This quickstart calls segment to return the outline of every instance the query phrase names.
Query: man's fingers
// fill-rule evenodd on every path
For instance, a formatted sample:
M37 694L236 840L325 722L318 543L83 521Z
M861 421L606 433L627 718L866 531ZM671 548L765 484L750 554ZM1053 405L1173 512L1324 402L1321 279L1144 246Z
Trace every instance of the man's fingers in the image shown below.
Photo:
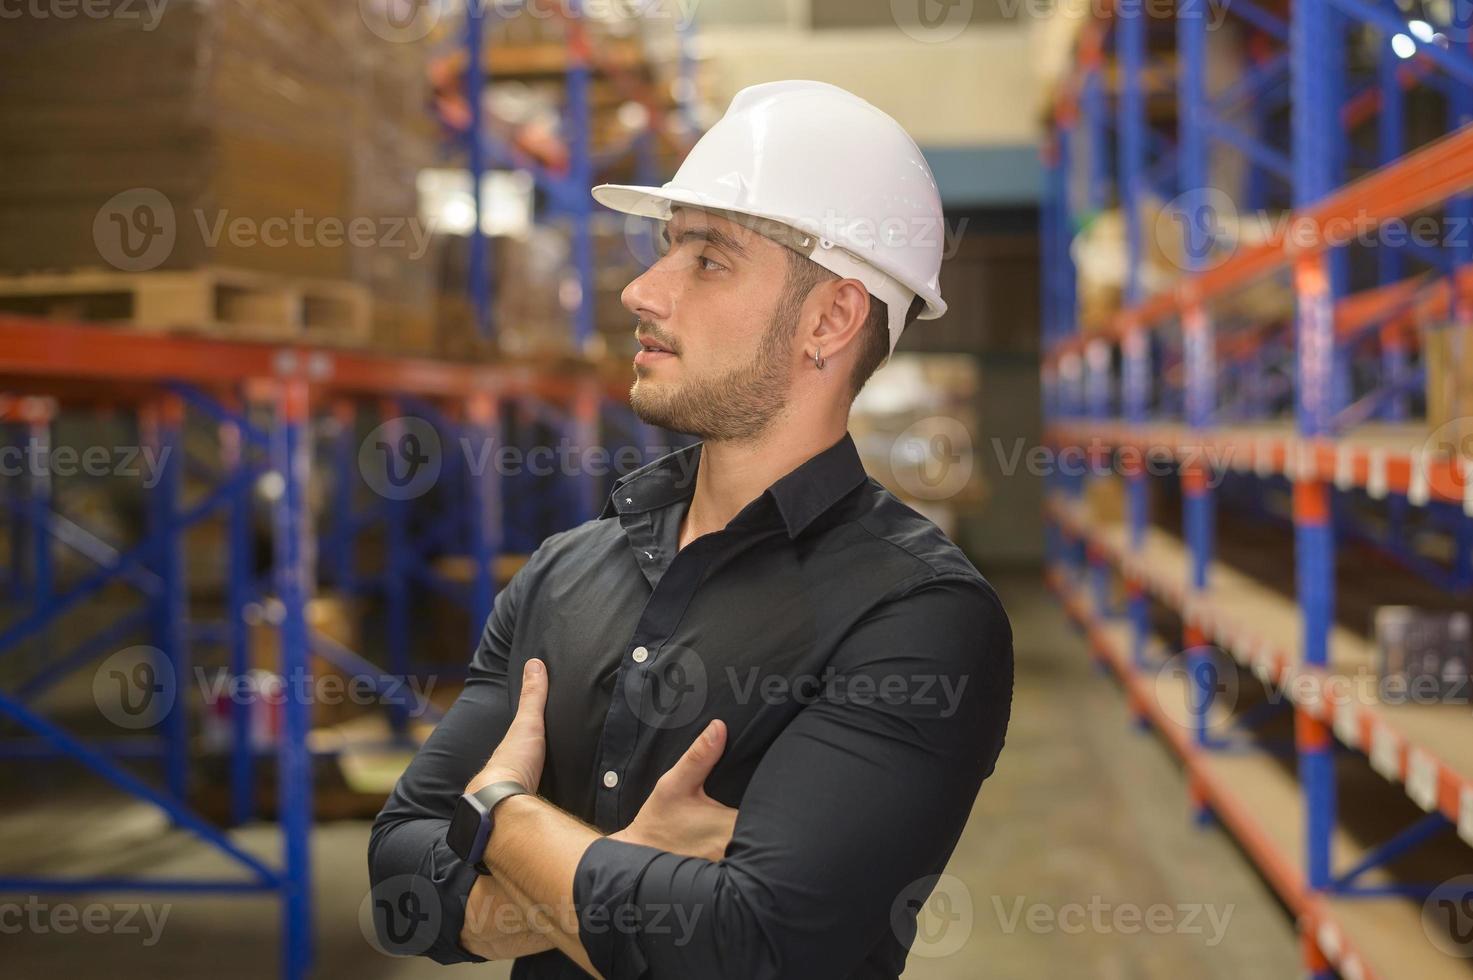
M546 668L541 660L535 658L528 660L524 668L521 691L516 714L511 725L523 727L529 724L540 727L543 722L548 687Z
M674 790L692 792L700 790L712 769L723 753L727 734L726 727L723 721L716 719L709 723L666 774L665 778Z

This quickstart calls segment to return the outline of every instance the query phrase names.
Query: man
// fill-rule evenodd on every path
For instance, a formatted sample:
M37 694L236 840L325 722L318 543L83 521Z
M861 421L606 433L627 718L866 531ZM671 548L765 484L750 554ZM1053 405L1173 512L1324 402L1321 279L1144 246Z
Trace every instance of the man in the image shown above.
M744 89L664 188L595 187L602 204L662 221L663 255L622 294L639 323L631 406L644 420L703 439L619 479L600 517L546 539L497 599L464 690L396 787L375 825L369 851L380 942L445 963L517 957L513 978L898 977L916 931L916 912L944 867L1003 744L1012 691L1012 632L998 595L944 534L865 475L846 425L851 401L913 318L940 316L941 207L932 176L915 144L892 119L850 93L821 83L792 80Z

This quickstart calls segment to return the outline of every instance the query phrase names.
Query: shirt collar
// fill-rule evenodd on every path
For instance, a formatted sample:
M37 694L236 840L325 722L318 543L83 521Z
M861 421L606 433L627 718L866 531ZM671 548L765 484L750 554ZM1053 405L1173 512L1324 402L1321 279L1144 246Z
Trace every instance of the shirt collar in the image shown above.
M794 539L820 516L867 478L852 436L846 431L841 439L783 476L762 494L774 501L790 538ZM661 508L693 495L698 462L703 444L698 442L659 458L617 479L599 517L603 519L620 514L640 513Z

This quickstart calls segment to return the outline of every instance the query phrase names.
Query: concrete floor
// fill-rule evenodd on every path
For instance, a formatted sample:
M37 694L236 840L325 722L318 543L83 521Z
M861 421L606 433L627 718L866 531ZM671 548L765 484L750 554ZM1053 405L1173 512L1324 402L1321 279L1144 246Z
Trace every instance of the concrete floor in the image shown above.
M1011 732L997 772L986 785L950 866L922 914L921 932L905 975L916 980L1053 977L1128 978L1269 978L1299 976L1297 945L1290 919L1222 831L1192 826L1178 769L1156 737L1133 730L1116 686L1090 668L1083 645L1034 574L991 575L1009 608L1016 638L1017 685ZM0 895L0 973L12 980L64 977L122 979L182 976L228 980L270 977L276 962L278 905L273 899L101 895L39 896L34 910L29 896ZM93 813L55 807L0 818L0 858L6 869L98 873L98 853L108 873L223 874L225 865L169 833L151 812L127 807L100 833ZM365 856L367 823L321 824L315 835L319 978L403 980L447 975L432 962L384 957L368 944L358 923L367 895ZM70 827L85 828L96 846L85 867L69 859ZM242 845L274 857L275 835L265 827L240 832ZM480 978L506 977L507 965L492 964L473 970Z

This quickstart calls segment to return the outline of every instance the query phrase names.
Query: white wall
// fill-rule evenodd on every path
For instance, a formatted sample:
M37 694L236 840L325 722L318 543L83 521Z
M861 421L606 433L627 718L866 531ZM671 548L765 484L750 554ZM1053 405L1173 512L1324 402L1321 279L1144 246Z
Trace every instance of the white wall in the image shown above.
M1038 136L1036 82L1031 65L1027 25L997 24L969 28L954 39L938 43L921 42L896 29L825 30L705 27L696 34L704 88L719 113L737 90L749 84L786 78L810 78L842 86L896 117L922 147L1035 145Z

